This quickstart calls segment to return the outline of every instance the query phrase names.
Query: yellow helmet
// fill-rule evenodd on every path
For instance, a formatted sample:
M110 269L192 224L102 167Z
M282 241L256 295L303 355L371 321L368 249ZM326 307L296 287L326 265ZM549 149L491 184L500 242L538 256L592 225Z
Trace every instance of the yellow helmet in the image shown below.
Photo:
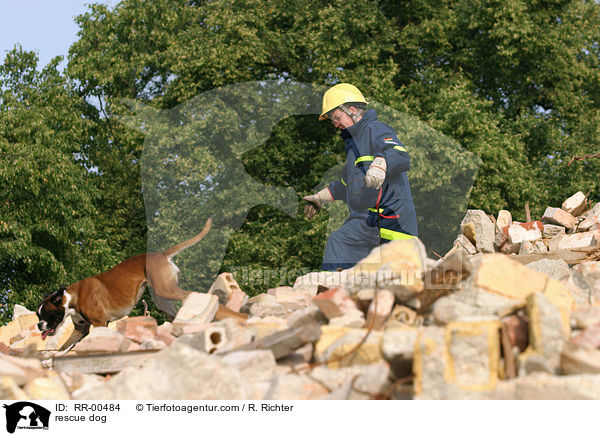
M362 93L353 85L346 83L341 83L332 87L325 92L322 103L322 112L318 120L323 120L327 119L326 114L344 103L361 103L368 104Z

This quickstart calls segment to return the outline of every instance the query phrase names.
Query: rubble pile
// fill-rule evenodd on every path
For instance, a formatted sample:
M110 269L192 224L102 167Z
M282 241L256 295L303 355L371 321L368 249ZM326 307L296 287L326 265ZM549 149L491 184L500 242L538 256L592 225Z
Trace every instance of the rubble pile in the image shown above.
M506 254L528 254L554 252L562 250L587 248L596 245L600 239L600 203L589 209L590 204L581 190L563 202L561 208L553 207L547 207L540 220L524 223L513 221L511 213L505 210L500 210L497 217L489 216L482 210L469 210L461 224L461 233L455 243L455 248L460 248L468 254L500 252Z
M515 223L507 210L492 219L482 211L468 210L454 248L441 259L430 259L419 239L394 241L377 248L352 269L339 272L314 272L298 278L292 287L281 286L249 299L230 273L221 274L208 292L187 297L173 322L160 325L150 316L128 317L91 330L83 339L69 318L55 335L41 340L36 314L16 305L13 321L0 329L0 396L5 399L243 399L266 400L291 399L600 399L600 203L592 207L579 192L557 208L548 208L539 222ZM214 319L219 303L234 311L247 314L245 321L236 318Z

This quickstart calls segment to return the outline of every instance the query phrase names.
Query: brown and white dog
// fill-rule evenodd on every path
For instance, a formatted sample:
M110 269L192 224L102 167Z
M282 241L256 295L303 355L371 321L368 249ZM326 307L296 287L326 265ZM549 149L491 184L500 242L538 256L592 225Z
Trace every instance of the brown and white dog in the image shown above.
M59 290L46 295L37 311L39 320L38 327L42 334L42 339L54 334L67 316L71 315L76 328L86 335L90 324L97 326L106 326L109 321L115 320L129 314L140 299L148 283L157 295L170 300L182 300L191 293L178 287L179 270L171 260L177 253L199 242L208 233L213 219L209 217L201 233L162 252L150 252L131 257L107 271L80 281L68 286L61 286ZM215 319L230 317L245 319L246 315L228 309L220 305Z

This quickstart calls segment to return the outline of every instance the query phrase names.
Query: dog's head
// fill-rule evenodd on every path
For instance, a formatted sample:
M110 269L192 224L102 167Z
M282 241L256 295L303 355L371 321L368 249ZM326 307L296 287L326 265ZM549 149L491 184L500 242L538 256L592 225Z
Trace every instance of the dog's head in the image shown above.
M37 311L38 318L40 321L37 326L42 333L42 340L44 340L47 336L55 334L58 328L65 318L66 310L66 300L65 291L68 287L64 286L60 286L59 290L45 295L40 306Z

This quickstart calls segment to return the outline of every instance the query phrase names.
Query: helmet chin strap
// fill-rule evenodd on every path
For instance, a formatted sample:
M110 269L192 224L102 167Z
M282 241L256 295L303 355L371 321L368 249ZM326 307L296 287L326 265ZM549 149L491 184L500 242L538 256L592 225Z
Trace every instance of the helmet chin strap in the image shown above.
M364 112L364 110L358 108L356 113L353 113L343 104L339 106L340 110L341 110L348 115L352 119L354 123L357 123L361 119Z

